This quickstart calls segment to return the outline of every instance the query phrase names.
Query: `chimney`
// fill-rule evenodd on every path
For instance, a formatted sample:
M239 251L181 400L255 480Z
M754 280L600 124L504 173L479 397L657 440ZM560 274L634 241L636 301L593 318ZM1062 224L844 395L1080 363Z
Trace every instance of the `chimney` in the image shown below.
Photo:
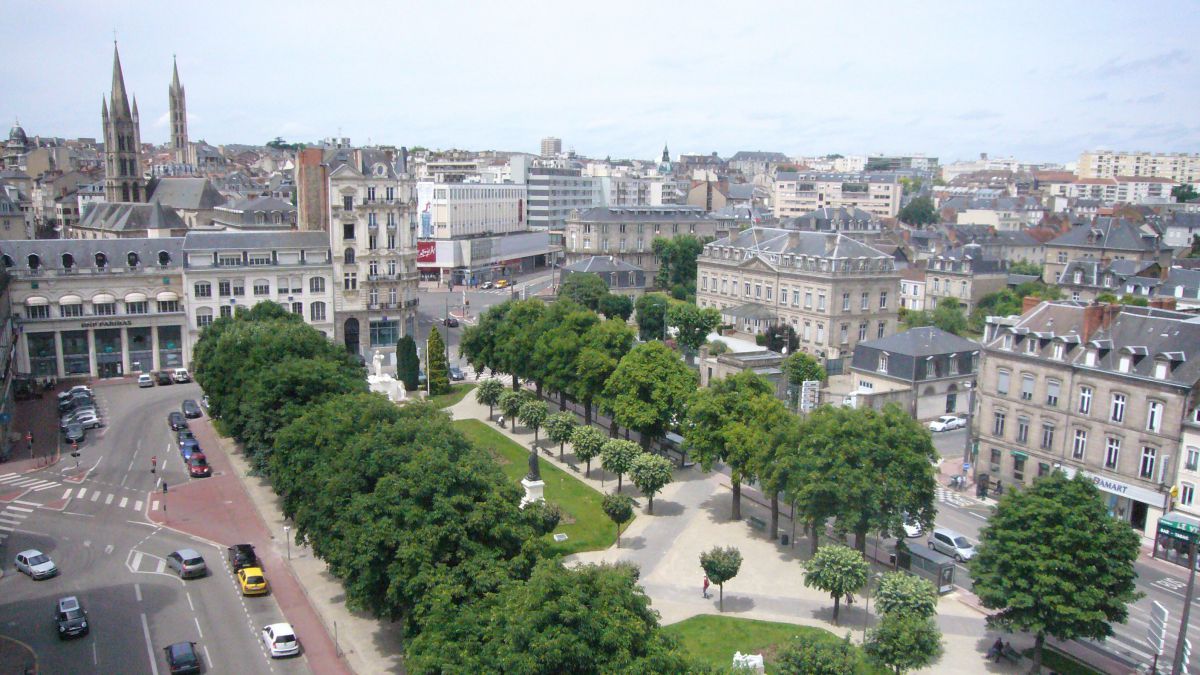
M1087 342L1097 330L1107 328L1115 317L1121 312L1122 305L1114 303L1094 303L1084 308L1084 317L1082 335L1082 341Z
M1176 308L1176 299L1172 297L1159 297L1159 298L1150 299L1149 306L1155 308L1174 311Z
M1022 314L1028 313L1032 309L1040 304L1042 300L1035 296L1030 295L1023 298L1022 307Z

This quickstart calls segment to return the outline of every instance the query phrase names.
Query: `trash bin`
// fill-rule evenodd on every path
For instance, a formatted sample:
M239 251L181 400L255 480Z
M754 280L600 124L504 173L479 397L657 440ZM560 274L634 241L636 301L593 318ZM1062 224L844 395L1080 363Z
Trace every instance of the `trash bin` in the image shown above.
M785 533L781 535L780 541L783 546L788 546L789 544L789 535Z

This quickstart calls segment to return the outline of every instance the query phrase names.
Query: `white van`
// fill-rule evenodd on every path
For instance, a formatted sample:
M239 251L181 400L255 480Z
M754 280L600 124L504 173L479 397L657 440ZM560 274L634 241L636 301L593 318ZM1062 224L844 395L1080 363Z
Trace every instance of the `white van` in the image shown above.
M189 372L184 368L175 368L172 373L172 379L177 383L183 383L190 382L191 378Z

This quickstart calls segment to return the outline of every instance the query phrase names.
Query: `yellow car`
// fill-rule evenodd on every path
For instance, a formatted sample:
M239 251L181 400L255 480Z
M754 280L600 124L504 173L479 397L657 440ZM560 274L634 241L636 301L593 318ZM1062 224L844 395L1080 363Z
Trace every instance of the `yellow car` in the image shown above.
M507 279L501 279L495 282L495 287L501 289L506 288L510 285L510 281Z
M238 570L236 574L240 589L243 595L261 595L267 593L267 582L261 568L257 567L246 567Z

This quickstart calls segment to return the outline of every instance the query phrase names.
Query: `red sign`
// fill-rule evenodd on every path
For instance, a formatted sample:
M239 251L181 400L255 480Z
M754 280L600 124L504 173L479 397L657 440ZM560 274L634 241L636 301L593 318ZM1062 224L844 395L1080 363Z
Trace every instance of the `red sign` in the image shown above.
M417 258L418 262L436 262L436 242L430 241L426 241L424 242L418 242L417 247L418 256Z

